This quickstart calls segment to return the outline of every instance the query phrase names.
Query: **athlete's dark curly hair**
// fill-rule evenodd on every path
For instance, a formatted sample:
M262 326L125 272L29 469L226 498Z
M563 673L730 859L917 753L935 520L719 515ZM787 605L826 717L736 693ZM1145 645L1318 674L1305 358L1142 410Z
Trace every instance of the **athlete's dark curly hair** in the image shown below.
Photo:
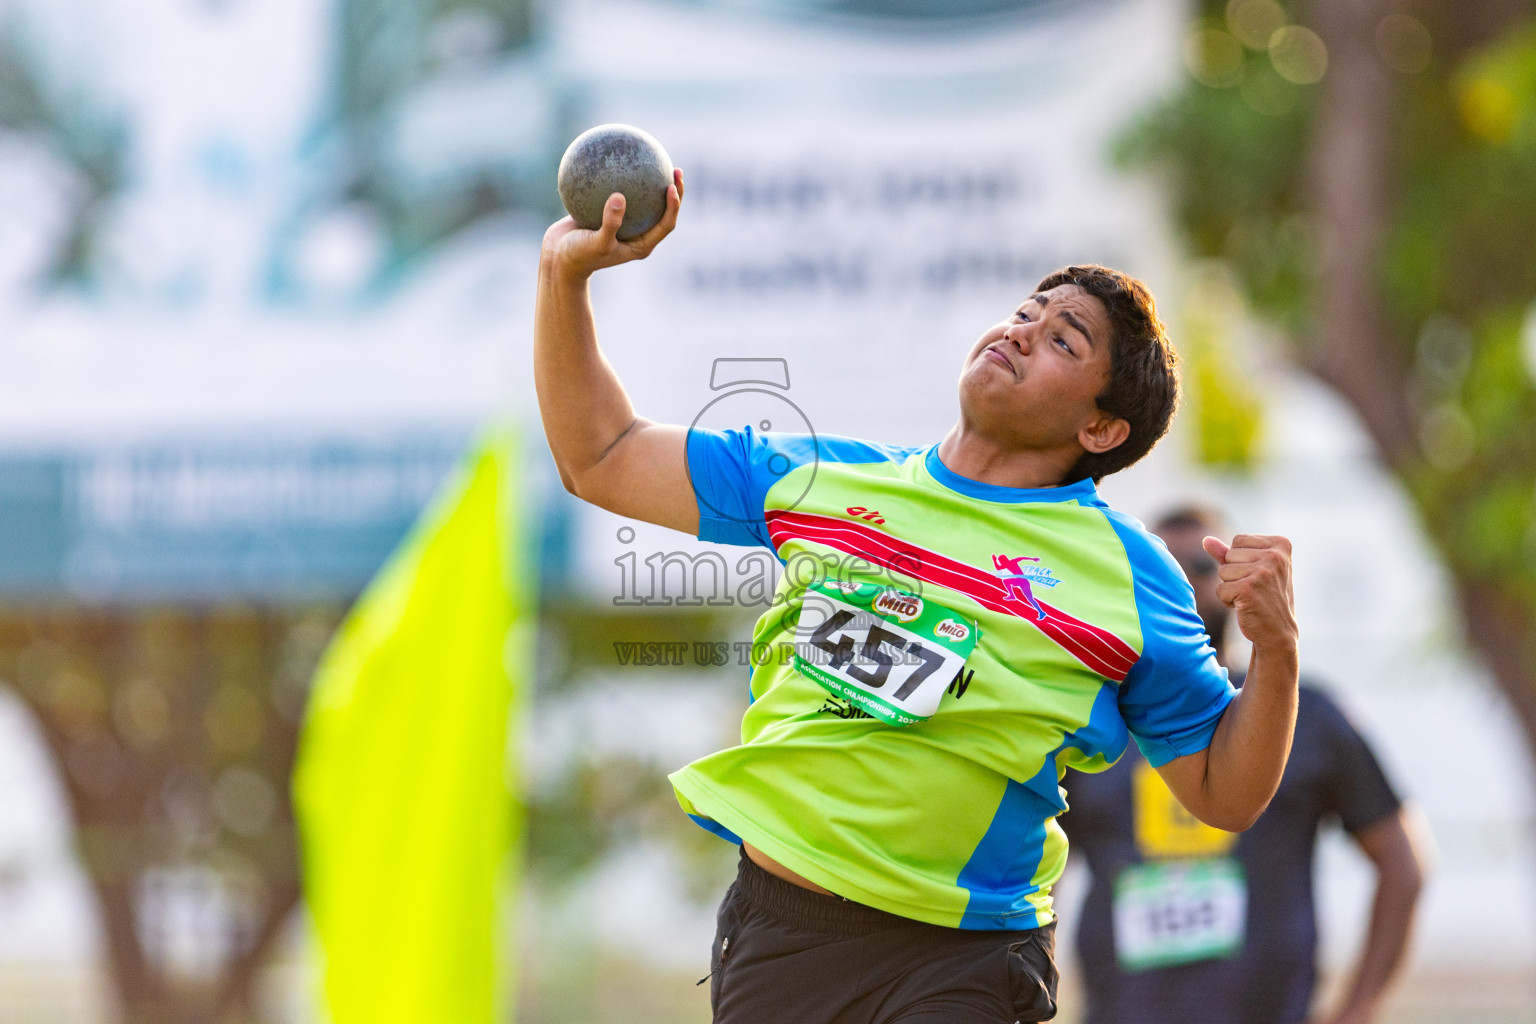
M1126 441L1103 453L1085 453L1072 468L1063 482L1072 482L1088 476L1096 480L1130 466L1146 455L1167 431L1179 400L1178 360L1157 313L1153 296L1143 283L1116 270L1096 265L1068 266L1045 277L1036 288L1037 292L1072 283L1099 300L1107 311L1112 331L1110 342L1111 369L1109 383L1096 399L1100 410L1127 421L1131 429Z

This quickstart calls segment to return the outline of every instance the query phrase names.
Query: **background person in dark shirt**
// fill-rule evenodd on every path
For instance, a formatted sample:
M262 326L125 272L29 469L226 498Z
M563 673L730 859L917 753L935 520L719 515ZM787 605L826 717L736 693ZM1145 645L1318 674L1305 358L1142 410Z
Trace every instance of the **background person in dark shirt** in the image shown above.
M1241 835L1211 829L1185 813L1134 746L1113 769L1096 775L1068 772L1069 811L1062 819L1074 855L1086 859L1092 882L1080 913L1076 943L1088 1001L1087 1024L1294 1024L1307 1020L1315 982L1314 847L1321 822L1335 816L1376 868L1377 886L1364 948L1339 1010L1314 1019L1327 1024L1364 1024L1372 1020L1405 949L1423 878L1426 842L1412 835L1403 807L1367 744L1327 695L1303 679L1294 743L1278 793L1255 825ZM1219 516L1193 505L1164 516L1154 527L1193 584L1198 610L1220 656L1230 612L1216 595L1217 566L1200 545L1203 536L1220 532Z

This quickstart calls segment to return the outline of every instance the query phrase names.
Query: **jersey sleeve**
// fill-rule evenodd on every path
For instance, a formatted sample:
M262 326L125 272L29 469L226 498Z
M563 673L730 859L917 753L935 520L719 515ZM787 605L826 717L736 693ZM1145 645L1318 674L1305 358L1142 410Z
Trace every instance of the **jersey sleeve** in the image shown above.
M1137 522L1111 510L1105 510L1125 547L1131 568L1143 643L1140 657L1119 687L1118 706L1127 727L1147 761L1155 767L1207 748L1221 718L1236 693L1210 645L1204 626L1196 611L1192 587L1160 540L1146 532Z
M824 462L849 463L898 462L919 449L881 444L838 436L755 431L751 426L722 431L691 428L687 438L687 464L699 511L699 539L712 542L773 548L765 522L765 506L769 490L783 478L798 469Z
M726 544L772 546L764 523L764 506L769 489L792 470L816 460L816 440L813 435L756 432L750 425L737 430L718 431L693 427L687 436L687 464L699 511L699 539Z
M1353 834L1386 818L1400 809L1401 801L1369 745L1338 706L1321 691L1305 685L1301 692L1302 703L1314 705L1320 731L1326 738L1328 753L1328 770L1323 791L1325 810L1338 816L1344 829Z

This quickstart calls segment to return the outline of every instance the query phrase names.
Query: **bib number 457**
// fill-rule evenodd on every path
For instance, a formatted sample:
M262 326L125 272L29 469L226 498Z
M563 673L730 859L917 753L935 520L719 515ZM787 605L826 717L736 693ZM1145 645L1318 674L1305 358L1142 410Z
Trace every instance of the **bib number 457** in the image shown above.
M872 584L848 584L824 581L806 590L796 636L794 667L823 687L889 725L907 726L933 716L950 681L960 673L977 640L975 624L959 619L953 612L915 595Z
M856 612L844 609L831 616L810 635L810 646L829 654L828 669L845 671L847 676L872 691L885 688L896 660L882 648L889 647L896 656L909 655L912 669L890 695L895 701L906 700L931 676L938 672L945 664L944 654L929 649L919 640L910 640L893 630L872 624L866 629L855 659L856 633L843 632L856 619Z

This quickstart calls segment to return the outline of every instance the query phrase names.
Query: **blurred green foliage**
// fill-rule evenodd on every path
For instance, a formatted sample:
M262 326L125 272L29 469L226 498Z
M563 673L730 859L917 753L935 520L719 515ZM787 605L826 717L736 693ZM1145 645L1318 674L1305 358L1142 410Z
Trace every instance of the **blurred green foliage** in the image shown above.
M1375 46L1396 91L1387 228L1380 242L1379 289L1391 344L1406 371L1407 393L1399 396L1419 428L1397 470L1416 502L1426 529L1456 577L1489 585L1531 618L1536 606L1536 427L1536 143L1536 22L1517 23L1489 44L1463 54L1440 42L1442 23L1425 13L1428 23L1406 14L1388 15L1376 28ZM1313 64L1282 51L1283 32L1299 33L1306 6L1263 0L1202 0L1185 45L1188 80L1173 97L1145 114L1120 147L1123 162L1157 167L1167 174L1177 220L1192 251L1229 267L1253 311L1278 327L1303 363L1316 340L1323 224L1316 222L1309 190L1311 143L1327 71L1320 37L1294 48ZM1454 5L1424 6L1441 19L1455 18Z
M1223 259L1236 274L1255 310L1299 336L1305 336L1310 296L1310 272L1315 256L1298 163L1311 113L1310 97L1298 90L1287 110L1259 114L1236 88L1211 87L1192 80L1186 90L1172 101L1154 109L1127 134L1116 156L1125 164L1155 163L1166 167L1173 175L1172 197L1178 221L1192 249L1201 256ZM1243 66L1257 66L1268 58L1246 51Z
M120 1017L125 1023L250 1019L256 972L299 898L299 879L288 781L310 676L341 611L331 606L277 609L237 605L116 607L60 606L0 607L0 679L28 703L55 765L76 829L77 853L94 889ZM222 912L198 918L191 956L179 945L168 915L199 891L217 900Z

